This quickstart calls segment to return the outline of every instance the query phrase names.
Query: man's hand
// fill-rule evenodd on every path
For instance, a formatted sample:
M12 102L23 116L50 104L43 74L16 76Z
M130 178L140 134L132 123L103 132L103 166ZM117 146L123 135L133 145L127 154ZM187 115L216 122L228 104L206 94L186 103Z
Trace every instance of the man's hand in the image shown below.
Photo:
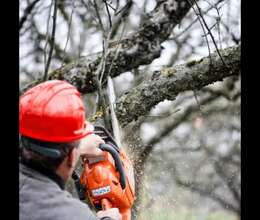
M113 219L114 220L122 220L122 217L120 213L119 212L118 208L112 208L110 209L105 210L101 211L98 211L97 214L98 218L100 218L100 219L105 217L109 217Z
M82 139L79 147L80 151L80 155L84 157L96 157L101 156L103 155L103 151L97 147L101 144L106 142L99 136L95 134L91 134Z

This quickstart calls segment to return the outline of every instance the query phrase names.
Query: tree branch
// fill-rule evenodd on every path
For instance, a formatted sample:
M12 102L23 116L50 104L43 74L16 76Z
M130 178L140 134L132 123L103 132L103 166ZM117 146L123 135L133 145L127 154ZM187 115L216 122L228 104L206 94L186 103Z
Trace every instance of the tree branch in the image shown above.
M194 192L198 193L203 196L210 198L217 202L224 208L232 211L237 214L240 214L240 212L239 208L234 206L234 205L227 201L223 198L215 193L215 192L211 190L201 186L201 183L197 183L193 182L189 183L183 181L179 179L176 179L176 183L179 185L189 189L190 190Z
M53 21L53 25L52 29L51 42L49 54L46 66L45 67L43 78L44 81L48 80L47 79L49 67L51 62L52 56L54 45L56 29L56 25L57 11L58 0L54 0L54 4Z
M208 56L198 61L192 61L188 63L176 66L172 68L167 68L160 71L155 71L151 79L140 84L128 93L120 97L120 98L116 103L116 113L119 121L123 127L132 121L143 115L145 115L150 111L153 106L166 99L170 100L174 100L179 93L189 90L198 90L205 86L221 80L226 77L239 74L240 70L240 46L232 47L220 51L222 57L230 68L227 68L222 62L219 56L216 52L211 55L211 61L212 65L210 65L210 60Z
M118 52L118 57L110 71L110 76L113 77L117 76L124 72L128 71L143 65L150 64L154 59L159 57L162 49L160 44L163 42L169 37L174 27L179 24L185 15L186 15L192 6L184 0L166 0L159 3L153 11L149 14L149 18L137 32L120 41L121 46ZM92 59L84 58L78 60L72 63L54 71L48 75L48 80L57 79L65 80L76 86L81 93L86 93L95 91L98 86L94 84L92 79L102 56L100 53L96 58ZM106 65L105 66L105 73L107 73L115 56L116 48L112 47L108 52ZM41 78L22 89L22 93L33 86L41 82ZM103 79L107 79L105 75Z
M30 4L28 5L24 11L24 13L19 22L19 31L22 29L23 25L32 11L35 6L40 0L35 0Z
M176 166L173 162L172 164L173 168L173 174L175 181L178 185L186 188L192 191L193 192L200 194L202 196L207 197L219 203L222 207L235 213L239 215L240 215L240 208L236 206L222 196L221 196L215 192L215 189L214 184L206 185L200 182L192 181L185 181L181 178Z
M163 140L162 139L166 137L183 122L189 118L192 114L198 110L197 105L190 105L183 113L177 117L174 117L172 123L167 124L163 129L150 140L149 141L143 149L138 156L138 160L139 159L144 162L145 162L154 148L156 144ZM201 105L204 105L212 102L216 100L219 96L220 95L215 94L205 98L201 101Z

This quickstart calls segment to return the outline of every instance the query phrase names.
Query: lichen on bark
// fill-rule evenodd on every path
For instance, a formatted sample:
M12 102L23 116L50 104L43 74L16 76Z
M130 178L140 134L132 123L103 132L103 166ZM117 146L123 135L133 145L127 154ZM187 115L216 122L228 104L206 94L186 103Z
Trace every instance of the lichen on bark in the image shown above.
M104 79L106 79L106 75L109 73L111 77L115 77L125 72L129 71L142 65L146 65L152 62L156 58L160 57L161 51L162 50L161 43L165 41L170 35L174 27L179 24L183 17L187 14L191 7L192 6L183 0L166 0L162 1L158 1L158 3L154 10L146 17L148 17L138 31L130 36L128 36L117 43L121 46L116 45L115 47L108 48L109 50L106 59L105 72L104 70L105 75ZM98 88L93 82L93 76L102 58L102 53L98 53L92 56L83 57L54 71L49 74L48 79L60 79L65 80L76 86L81 93L89 93L94 91ZM40 78L22 90L21 93L25 92L29 88L41 82Z
M240 68L240 45L235 47L231 47L220 51L222 57L225 61L225 65L216 52L205 58L201 59L197 62L193 62L193 65L182 64L172 68L168 68L165 70L157 71L150 80L145 81L133 89L128 93L122 96L117 100L116 107L116 113L120 122L123 127L130 122L137 119L141 116L147 114L153 106L166 99L171 100L175 99L178 94L184 91L191 90L198 90L205 86L229 76L239 74Z

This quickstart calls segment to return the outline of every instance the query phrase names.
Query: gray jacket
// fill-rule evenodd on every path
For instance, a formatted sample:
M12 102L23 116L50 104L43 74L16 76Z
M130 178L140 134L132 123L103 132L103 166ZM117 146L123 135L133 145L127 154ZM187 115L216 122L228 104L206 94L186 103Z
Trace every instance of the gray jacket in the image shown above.
M20 163L19 184L19 219L22 220L99 220L92 212L87 205L77 199L73 198L71 194L61 188L55 181L39 172L24 165ZM110 218L103 218L106 219L112 219Z

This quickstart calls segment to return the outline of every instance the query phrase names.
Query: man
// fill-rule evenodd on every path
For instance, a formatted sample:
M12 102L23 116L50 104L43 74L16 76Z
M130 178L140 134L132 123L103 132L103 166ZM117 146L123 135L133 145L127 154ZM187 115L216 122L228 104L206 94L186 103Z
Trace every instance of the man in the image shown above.
M73 198L69 193L64 190L65 183L70 178L79 158L79 157L98 156L103 152L97 147L104 142L101 138L93 133L93 126L85 121L85 109L79 93L74 86L64 81L56 80L52 80L40 84L27 91L20 99L19 110L19 128L21 137L20 182L19 192L20 220L95 220L99 219L106 220L120 220L121 216L117 208L100 211L94 214L85 203Z

